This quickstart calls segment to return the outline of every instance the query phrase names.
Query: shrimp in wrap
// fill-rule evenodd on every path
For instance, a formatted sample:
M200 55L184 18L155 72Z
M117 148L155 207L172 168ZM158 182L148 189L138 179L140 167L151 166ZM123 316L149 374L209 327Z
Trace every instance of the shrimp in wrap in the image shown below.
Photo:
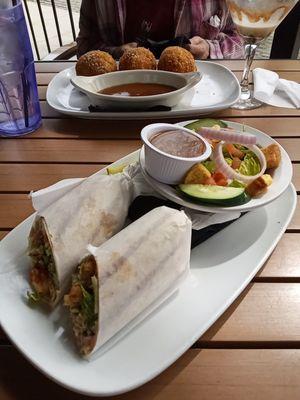
M29 235L29 253L32 263L30 274L30 282L34 291L29 294L29 298L47 303L51 306L55 306L70 285L73 273L75 268L87 252L86 248L89 243L99 246L123 228L127 215L129 206L132 200L133 192L132 181L127 175L119 173L115 175L108 175L96 174L86 179L38 214L34 222Z
M142 315L145 310L171 290L176 289L180 280L188 272L189 268L191 237L191 222L184 212L166 207L159 207L151 211L125 228L98 248L91 248L91 254L81 261L73 277L73 281L70 291L64 298L64 302L70 311L74 334L80 353L86 356L92 354L135 318Z

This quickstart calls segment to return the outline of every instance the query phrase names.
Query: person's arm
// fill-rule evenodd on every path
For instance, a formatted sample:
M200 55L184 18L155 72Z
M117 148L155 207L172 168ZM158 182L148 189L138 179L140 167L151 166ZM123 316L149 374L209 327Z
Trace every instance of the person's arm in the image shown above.
M111 54L114 58L118 59L123 53L127 48L137 47L137 43L130 43L118 46L113 46L108 43L104 43L101 39L101 32L99 31L99 27L97 19L97 12L95 4L95 1L87 0L83 0L81 6L80 12L79 27L79 32L78 36L76 40L77 44L77 56L79 57L89 51L94 50L100 50L105 51Z
M210 47L207 40L206 40L199 36L195 36L191 38L190 39L190 43L186 47L193 55L195 59L206 59L209 57Z

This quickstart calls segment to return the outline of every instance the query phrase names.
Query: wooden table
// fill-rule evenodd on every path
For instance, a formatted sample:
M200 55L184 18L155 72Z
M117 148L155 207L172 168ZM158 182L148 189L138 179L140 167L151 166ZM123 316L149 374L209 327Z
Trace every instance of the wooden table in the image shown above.
M215 324L176 363L154 380L131 393L117 397L121 399L224 399L228 400L269 399L300 399L300 248L299 244L300 222L300 208L298 208L290 225L275 251L247 288ZM140 147L139 130L147 121L128 122L80 120L61 115L51 109L45 101L47 85L54 74L71 64L62 63L38 63L36 66L44 125L36 132L19 139L0 139L0 237L3 237L33 211L28 196L29 191L44 187L64 178L87 176L107 164ZM0 400L31 399L81 399L86 398L57 386L32 367L13 347L4 333L0 331ZM293 184L300 190L300 128L299 111L265 106L258 109L243 112L229 109L216 114L217 117L251 125L268 133L279 141L288 152L293 162L294 170ZM277 71L282 77L300 82L300 61L275 61L256 61L255 65ZM222 61L240 77L242 68L242 61Z

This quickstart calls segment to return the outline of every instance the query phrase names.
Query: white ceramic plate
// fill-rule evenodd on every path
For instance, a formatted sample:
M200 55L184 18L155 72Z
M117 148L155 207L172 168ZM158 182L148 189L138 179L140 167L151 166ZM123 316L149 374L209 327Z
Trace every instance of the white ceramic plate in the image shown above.
M261 207L273 201L285 191L292 179L293 170L291 161L286 151L276 141L266 134L252 127L228 121L224 121L231 127L237 130L242 130L244 126L245 131L254 135L257 137L257 143L264 147L274 143L278 144L280 147L282 159L280 166L274 171L272 184L268 189L267 193L260 197L251 199L248 203L237 206L229 207L224 207L200 204L189 200L185 197L181 196L175 188L169 185L159 182L150 176L145 169L145 165L144 152L143 147L140 153L140 164L143 175L147 182L159 193L165 197L183 206L200 211L217 213L222 212L240 211L244 212L252 210L256 208ZM183 121L175 125L184 126L193 121Z
M48 87L46 96L48 104L57 111L76 117L102 119L143 119L183 117L188 117L194 115L203 115L227 108L237 101L240 95L240 88L238 80L232 72L224 66L208 61L196 61L198 69L203 75L202 80L192 89L188 91L178 104L169 111L112 112L89 112L88 109L90 102L87 96L74 88L70 81L75 74L75 68L71 67L60 72L53 78Z
M32 215L4 238L0 244L0 322L3 329L16 346L30 362L51 379L63 386L79 393L95 396L113 395L128 391L141 385L152 379L169 366L187 350L214 322L223 313L250 281L269 256L285 230L294 213L297 199L295 188L291 184L284 194L267 207L260 208L244 216L193 250L191 258L191 272L176 294L167 301L112 348L95 360L88 362L80 358L74 349L65 318L65 312L60 305L54 312L47 314L39 310L29 308L25 299L29 265L29 261L26 255L27 238L33 219ZM138 159L138 151L114 164L130 163ZM241 236L241 232L248 233Z

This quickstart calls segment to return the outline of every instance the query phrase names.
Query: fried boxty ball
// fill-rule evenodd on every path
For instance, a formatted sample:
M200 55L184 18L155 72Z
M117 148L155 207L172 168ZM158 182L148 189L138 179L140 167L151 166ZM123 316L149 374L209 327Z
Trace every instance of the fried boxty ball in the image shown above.
M143 69L147 69L156 70L156 61L155 57L151 51L145 48L141 47L129 49L124 52L119 61L119 70L128 70Z
M90 51L80 57L76 64L76 74L80 76L93 76L102 74L117 71L117 66L116 62L113 58L109 53L98 50L93 50L95 51Z
M170 46L165 49L162 53L159 60L158 65L158 69L173 72L181 73L185 73L197 71L196 63L192 54L187 50L181 47L175 46Z

